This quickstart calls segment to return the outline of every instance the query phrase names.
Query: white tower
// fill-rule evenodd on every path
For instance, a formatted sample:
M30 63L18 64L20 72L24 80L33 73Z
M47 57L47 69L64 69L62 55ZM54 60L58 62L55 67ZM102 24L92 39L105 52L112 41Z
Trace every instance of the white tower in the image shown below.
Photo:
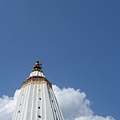
M35 64L35 65L27 80L24 82L23 82L20 95L18 101L16 108L16 110L14 112L12 120L64 120L63 116L59 107L58 104L57 100L55 96L52 88L52 84L46 79L42 70L42 65L41 63L40 65L38 60Z

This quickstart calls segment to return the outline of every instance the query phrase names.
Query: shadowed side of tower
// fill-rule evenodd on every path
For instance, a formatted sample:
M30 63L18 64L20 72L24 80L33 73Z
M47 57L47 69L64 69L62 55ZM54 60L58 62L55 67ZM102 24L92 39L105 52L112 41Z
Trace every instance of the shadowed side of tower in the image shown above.
M39 61L36 61L35 65L32 71L31 71L30 75L25 82L23 82L20 94L15 111L14 112L12 120L64 120L63 116L59 107L57 100L55 96L52 88L52 84L48 81L44 75L43 71L42 70L42 64L39 64Z

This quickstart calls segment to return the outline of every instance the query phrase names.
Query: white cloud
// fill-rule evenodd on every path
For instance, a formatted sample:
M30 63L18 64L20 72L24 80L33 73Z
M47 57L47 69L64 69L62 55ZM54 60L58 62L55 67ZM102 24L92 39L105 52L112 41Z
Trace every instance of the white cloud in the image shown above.
M79 90L76 90L72 88L65 88L61 89L55 85L53 85L53 88L55 93L64 116L65 120L116 120L113 117L109 116L105 117L94 115L92 110L90 108L90 101L86 99L86 94L78 89ZM16 90L14 97L10 97L3 95L2 99L1 97L0 100L0 120L11 120L12 115L15 108L20 91L21 90Z
M59 88L55 85L54 84L53 88L57 98L60 106L62 110L63 114L65 118L65 120L116 120L113 117L109 116L105 117L94 115L92 110L90 108L90 102L87 98L86 100L86 95L85 93L80 91L80 89L76 90L72 88L65 88L61 89Z
M1 97L0 100L0 120L11 120L13 113L14 110L19 96L20 90L16 90L15 95L14 93L14 97L10 97L3 95L2 99Z
M101 116L96 116L98 115L94 116L93 115L89 116L84 116L77 118L74 119L77 120L115 120L113 117L109 116L108 116L105 118Z

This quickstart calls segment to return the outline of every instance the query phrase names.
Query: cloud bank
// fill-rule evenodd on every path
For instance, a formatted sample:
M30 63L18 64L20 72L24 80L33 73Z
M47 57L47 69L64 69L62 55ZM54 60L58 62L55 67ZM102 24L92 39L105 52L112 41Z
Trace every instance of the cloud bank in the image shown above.
M53 89L56 96L59 104L61 108L63 115L65 119L66 120L116 120L113 117L109 116L104 117L96 115L95 116L93 112L90 108L90 101L86 99L86 94L78 89L76 90L72 88L65 88L61 89L55 85L53 85ZM0 97L0 120L11 120L12 118L13 112L14 110L19 96L20 90L16 90L14 97L10 97L3 95L1 99Z
M85 93L80 91L80 89L74 90L76 89L70 88L65 88L61 89L55 85L54 84L53 88L58 101L64 116L65 120L115 120L114 118L110 116L104 117L96 115L95 116L93 112L90 108L90 102L87 98L86 100L86 95ZM64 103L63 101L64 99Z

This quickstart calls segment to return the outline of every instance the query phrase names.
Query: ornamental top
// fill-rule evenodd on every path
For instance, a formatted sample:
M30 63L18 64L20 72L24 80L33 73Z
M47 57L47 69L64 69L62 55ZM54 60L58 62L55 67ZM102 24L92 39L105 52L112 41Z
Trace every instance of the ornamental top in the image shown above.
M37 60L32 70L32 73L34 71L38 71L43 72L42 69L42 63L39 64L39 61Z
M38 76L45 77L43 72L42 69L42 63L38 63L40 62L37 60L31 72L29 77Z

